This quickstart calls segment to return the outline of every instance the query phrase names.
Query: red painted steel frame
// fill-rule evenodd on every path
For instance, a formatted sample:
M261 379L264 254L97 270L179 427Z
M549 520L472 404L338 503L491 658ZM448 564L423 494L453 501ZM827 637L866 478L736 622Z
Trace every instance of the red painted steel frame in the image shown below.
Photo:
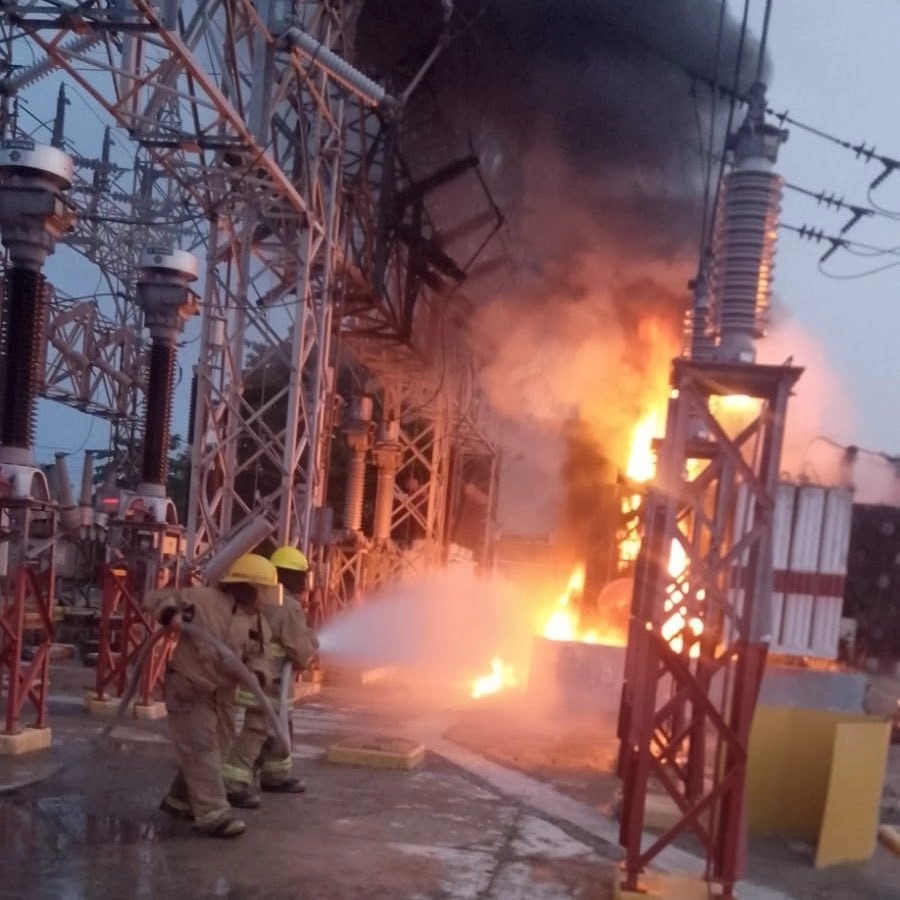
M626 851L624 887L636 891L640 874L664 847L689 830L698 839L706 852L707 878L721 886L723 897L731 897L744 859L744 786L749 735L767 651L772 572L771 527L788 395L802 371L796 368L676 360L673 366L673 392L665 435L658 452L657 478L647 497L645 531L636 570L619 730L623 797L620 840ZM679 819L647 847L642 844L646 800L653 781L676 803ZM761 401L729 432L711 408L711 397L745 395ZM686 561L682 572L674 577L668 572L673 543L679 543ZM675 612L681 613L680 646L661 630ZM688 625L700 621L702 632Z
M53 591L54 574L53 567L41 572L22 565L17 569L11 583L14 589L0 600L0 697L5 692L6 707L4 733L15 734L19 729L19 719L26 700L30 700L37 714L35 726L41 728L46 727L47 697L49 686L49 653L54 634L53 619L54 596ZM26 633L37 639L29 644L36 649L32 658L28 663L22 659Z
M141 606L141 598L131 582L129 571L122 567L109 566L104 570L102 602L95 692L98 699L104 699L108 691L113 690L117 696L122 696L126 690L130 669L145 642L157 625ZM162 641L153 648L150 660L144 665L137 702L145 706L151 702L154 688L163 683L166 665L172 649L172 641Z

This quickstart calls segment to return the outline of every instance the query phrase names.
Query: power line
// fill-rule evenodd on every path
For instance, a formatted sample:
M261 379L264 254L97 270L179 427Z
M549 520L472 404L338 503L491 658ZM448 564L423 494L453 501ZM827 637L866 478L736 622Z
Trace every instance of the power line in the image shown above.
M851 213L851 218L841 229L840 233L844 234L864 218L871 217L877 215L897 221L898 217L893 215L888 211L851 203L844 200L843 196L839 197L834 192L828 193L824 190L816 192L786 181L785 187L795 192L816 200L817 204L833 210L845 210Z
M829 247L819 260L818 265L820 273L827 277L838 280L853 280L870 276L900 266L900 247L884 248L857 241L853 241L841 236L828 235L822 230L805 224L799 227L780 222L781 229L795 233L802 240L807 240L815 244L826 243ZM896 260L866 271L842 275L826 272L822 264L839 249L844 249L856 254L872 258L888 256Z

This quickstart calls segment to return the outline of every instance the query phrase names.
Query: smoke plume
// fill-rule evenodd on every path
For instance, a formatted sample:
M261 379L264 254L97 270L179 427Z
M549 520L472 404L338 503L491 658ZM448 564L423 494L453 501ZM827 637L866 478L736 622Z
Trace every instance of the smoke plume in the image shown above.
M478 277L478 263L462 290L473 303L470 331L484 387L495 408L506 418L543 422L546 429L558 432L567 417L587 423L601 453L623 467L632 429L642 414L665 403L669 360L680 351L682 319L689 300L687 282L696 269L703 206L705 142L714 108L717 115L716 152L722 147L723 105L701 79L731 83L740 44L738 23L727 17L719 39L719 0L459 0L454 4L452 38L410 106L403 145L414 174L423 176L474 151L489 196L505 216L505 228L484 250L491 274ZM373 74L397 85L412 75L438 38L447 4L368 0L359 19L359 57ZM428 198L440 235L489 206L480 182L470 177ZM468 260L486 236L483 230L444 244L457 260ZM758 52L750 37L743 44L741 86L746 85Z

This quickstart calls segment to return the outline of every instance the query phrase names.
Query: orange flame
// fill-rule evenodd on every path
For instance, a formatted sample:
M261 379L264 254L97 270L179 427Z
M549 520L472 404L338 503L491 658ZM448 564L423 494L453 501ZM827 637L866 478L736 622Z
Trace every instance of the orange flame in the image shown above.
M680 653L684 650L686 635L700 636L703 629L703 621L695 617L687 618L687 608L681 604L690 591L689 584L677 582L687 568L687 554L681 542L677 539L672 542L667 569L672 579L664 606L664 611L669 614L661 629L663 636L675 652ZM631 480L637 482L648 482L656 475L656 461L652 446L653 439L657 436L664 417L659 410L651 410L638 422L633 431L631 450L626 473ZM623 537L620 546L620 558L626 562L636 560L641 544L640 534L630 532ZM746 413L753 410L757 401L749 397L735 396L726 398L728 408L736 413ZM624 498L622 509L627 515L639 508L641 499L639 495ZM700 645L694 640L690 645L689 654L692 658L699 656Z
M583 565L578 565L573 571L569 578L566 588L557 601L557 606L550 616L543 629L543 636L549 639L563 641L573 641L583 639L578 636L578 616L577 611L573 609L571 603L584 589L585 569Z
M493 657L491 661L491 673L474 679L471 688L471 698L479 699L485 696L497 693L506 688L518 686L518 681L512 667L504 664L500 657Z

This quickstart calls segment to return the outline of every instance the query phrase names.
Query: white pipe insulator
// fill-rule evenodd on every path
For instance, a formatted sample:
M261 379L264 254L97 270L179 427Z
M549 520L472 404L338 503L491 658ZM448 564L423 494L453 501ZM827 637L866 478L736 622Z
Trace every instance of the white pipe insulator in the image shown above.
M379 467L377 471L377 481L373 528L373 539L378 540L387 540L391 537L395 480L395 472L394 468Z
M736 170L725 176L712 246L711 306L719 339L719 357L725 361L748 362L754 359L753 340L764 335L771 295L775 253L783 184L783 179L772 172L754 168Z
M343 519L344 527L348 530L356 532L361 531L366 469L365 454L354 452L348 464Z
M93 483L94 455L91 453L86 453L83 462L80 497L79 502L82 507L90 507L92 503Z
M709 360L715 358L716 353L715 342L710 323L710 305L708 289L705 278L701 275L695 283L692 308L688 317L685 337L689 358L696 361Z
M68 472L66 458L66 454L62 453L55 454L56 462L57 481L59 489L60 506L64 508L74 508L75 504Z
M241 556L249 552L262 541L271 534L272 528L268 521L262 517L258 517L236 534L208 560L203 570L204 581L211 584L217 582L228 570L233 563Z
M396 103L395 99L386 93L385 89L346 61L323 44L299 28L293 27L282 34L282 39L289 48L299 50L312 62L323 69L330 75L363 100L374 106L378 106L384 103Z
M9 78L4 80L2 84L3 93L10 95L17 93L41 80L58 68L53 58L47 57L40 62L24 69ZM66 43L60 48L60 52L67 54L81 54L87 52L103 41L104 37L102 33L95 32L76 37Z

